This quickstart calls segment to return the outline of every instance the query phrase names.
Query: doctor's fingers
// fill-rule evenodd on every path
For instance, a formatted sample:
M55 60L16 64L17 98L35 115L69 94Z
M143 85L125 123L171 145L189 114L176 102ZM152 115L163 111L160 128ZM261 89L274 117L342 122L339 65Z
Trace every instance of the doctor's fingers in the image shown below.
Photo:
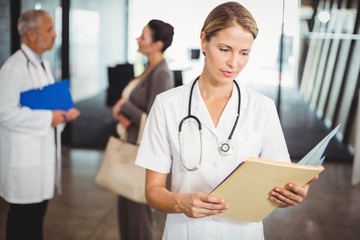
M225 209L217 209L217 206L216 209L212 209L197 207L191 207L189 210L189 211L183 213L189 217L194 218L200 218L215 215L221 213L225 211Z
M192 211L197 213L201 215L208 216L217 214L222 212L226 210L229 206L223 201L216 201L212 202L206 201L201 201L196 203L196 205L194 204Z
M209 199L209 195L204 193L198 192L199 193L194 193L182 195L182 199L178 199L178 204L183 213L190 217L197 218L216 214L226 209L227 208L226 204L222 201L217 199L216 197L210 196L210 202Z
M199 207L201 207L205 209L214 210L224 210L228 208L227 204L226 204L224 199L220 197L213 196L205 193L198 193L199 201Z
M303 201L305 197L304 195L300 195L297 193L286 189L280 188L275 188L271 193L271 200L272 200L276 201L279 205L279 207L283 207L294 206L299 204Z
M72 121L73 121L80 116L80 111L74 108L70 109L66 114L65 117L67 122Z
M65 116L66 118L66 113L65 111L57 110L53 110L52 113L52 121L51 126L53 127L57 126L57 125L65 122L66 121Z
M305 198L307 195L310 185L310 183L309 183L304 186L299 185L292 183L288 183L285 188L289 191L302 198Z

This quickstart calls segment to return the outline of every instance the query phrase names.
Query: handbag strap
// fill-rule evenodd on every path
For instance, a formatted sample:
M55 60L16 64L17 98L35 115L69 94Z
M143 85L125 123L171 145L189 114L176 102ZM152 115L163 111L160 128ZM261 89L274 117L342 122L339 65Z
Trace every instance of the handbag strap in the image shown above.
M142 113L141 117L140 122L139 128L137 142L136 140L137 145L139 145L141 141L142 136L144 129L147 118L147 114L146 113Z

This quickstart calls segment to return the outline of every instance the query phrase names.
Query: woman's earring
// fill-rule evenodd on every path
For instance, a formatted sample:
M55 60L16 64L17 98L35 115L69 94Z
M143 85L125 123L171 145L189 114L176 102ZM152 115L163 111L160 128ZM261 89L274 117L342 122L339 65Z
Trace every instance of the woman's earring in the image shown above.
M202 53L205 57L206 55L204 51L203 50Z

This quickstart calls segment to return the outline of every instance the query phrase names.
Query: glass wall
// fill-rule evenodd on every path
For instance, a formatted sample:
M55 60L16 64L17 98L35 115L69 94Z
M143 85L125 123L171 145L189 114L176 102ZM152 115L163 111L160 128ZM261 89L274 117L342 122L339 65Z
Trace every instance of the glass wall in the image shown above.
M70 74L72 78L71 85L75 101L82 100L91 97L104 91L107 86L107 67L126 61L125 43L126 25L126 0L111 0L101 1L91 0L87 1L79 0L72 0L70 9Z
M166 52L166 56L171 68L182 70L185 75L184 82L189 81L200 73L202 65L202 59L198 60L191 59L190 54L191 49L200 49L200 32L203 23L208 13L217 5L225 1L218 0L214 1L202 0L193 1L191 0L175 1L159 0L146 1L138 0L129 0L129 30L128 41L129 43L128 54L130 62L134 61L135 53L137 49L136 37L140 35L143 28L150 19L157 18L168 22L174 26L175 32L173 44ZM279 48L281 31L282 15L282 1L271 1L263 0L257 1L245 0L240 3L250 10L257 22L259 27L259 34L254 43L249 63L241 75L238 80L254 82L259 81L267 84L278 85L278 72ZM299 5L298 1L285 1L285 22L284 31L286 40L286 61L293 75L296 71L296 62L293 55L298 53L297 43L292 41L298 37L299 30L298 21L298 11Z
M0 28L0 32L3 34L0 34L0 42L1 46L0 51L0 66L2 66L7 59L9 57L11 53L10 32L10 2L7 0L0 0L0 23L1 21Z
M127 5L126 0L108 0L104 1L88 0L71 0L70 13L70 70L72 95L75 102L88 98L103 92L107 85L107 67L126 61L126 28L127 18L126 13ZM44 57L50 61L55 78L60 81L61 75L61 43L62 11L59 0L44 0L40 1L30 0L22 0L21 5L22 11L28 8L40 8L48 11L53 18L55 29L57 36L54 49L45 53Z
M360 84L359 79L360 60L359 53L360 46L359 11L359 1L340 1L323 0L311 10L316 14L312 14L313 28L303 28L304 53L300 91L304 98L324 122L328 128L333 128L339 124L342 124L337 135L338 139L348 146L349 150L354 151L353 149L355 138L355 128L358 121L355 114L357 106L358 89ZM308 22L309 18L302 20Z

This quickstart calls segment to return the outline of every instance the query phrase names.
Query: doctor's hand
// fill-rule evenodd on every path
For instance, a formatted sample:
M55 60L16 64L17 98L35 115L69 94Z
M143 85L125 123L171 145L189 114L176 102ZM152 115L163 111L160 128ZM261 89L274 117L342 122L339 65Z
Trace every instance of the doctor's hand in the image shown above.
M65 122L65 118L66 112L61 110L53 110L52 113L52 121L51 126L53 127L57 126L57 125Z
M80 111L74 108L71 108L73 109L69 109L67 112L60 110L53 110L52 113L52 122L51 126L54 127L58 125L59 124L73 121L80 116Z
M304 186L298 185L294 183L289 183L283 188L279 187L275 187L271 192L270 195L270 199L274 201L280 205L278 207L282 208L291 206L295 206L299 204L304 200L307 195L311 183L312 183L318 179L320 175L317 175Z
M70 108L72 109L69 109L66 113L64 117L65 117L65 121L68 122L74 121L76 119L80 116L80 111L74 108Z
M228 207L223 198L216 197L205 193L197 192L199 193L181 194L175 194L175 199L180 210L182 212L187 216L191 218L200 218L217 214L225 211Z

